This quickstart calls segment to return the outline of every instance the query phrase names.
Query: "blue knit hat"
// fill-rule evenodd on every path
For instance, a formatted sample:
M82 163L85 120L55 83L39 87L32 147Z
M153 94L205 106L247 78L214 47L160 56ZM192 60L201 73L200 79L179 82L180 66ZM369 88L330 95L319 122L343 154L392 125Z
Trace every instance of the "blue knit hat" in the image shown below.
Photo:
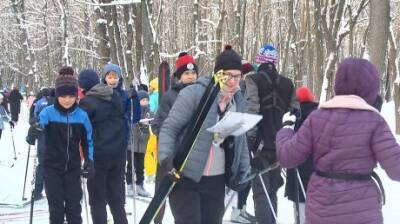
M278 52L272 45L266 44L264 46L260 48L258 53L256 57L256 63L261 64L269 62L273 63L275 65L279 64L278 63Z
M111 63L106 65L103 68L103 78L105 78L108 73L112 71L116 73L119 77L120 78L122 78L122 72L120 66Z
M81 71L78 78L78 83L80 87L81 88L86 91L90 90L92 87L99 83L100 83L99 77L96 71L95 71L91 69L87 69L82 71Z
M147 92L143 90L139 90L137 93L138 99L139 101L145 98L149 99L149 96Z

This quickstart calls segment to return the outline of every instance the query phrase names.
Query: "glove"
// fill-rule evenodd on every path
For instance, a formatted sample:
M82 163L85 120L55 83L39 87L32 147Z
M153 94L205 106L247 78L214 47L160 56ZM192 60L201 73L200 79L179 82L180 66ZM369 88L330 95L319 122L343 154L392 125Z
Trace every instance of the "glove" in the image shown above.
M37 138L38 138L41 133L41 130L37 129L34 124L33 126L32 124L32 127L31 125L28 131L28 134L25 140L26 140L27 143L31 145L35 145L35 142Z
M263 162L261 158L257 156L255 156L255 157L251 159L250 163L252 168L257 171L259 172L265 169Z
M221 142L220 147L224 149L225 151L228 150L232 150L233 152L235 145L234 143L235 137L230 135L231 136L226 137L222 143Z
M84 164L84 168L81 173L84 178L93 178L95 174L95 171L94 164L93 160L86 160Z
M283 128L289 128L293 130L294 130L295 123L296 121L296 117L295 115L290 113L291 112L288 112L284 114L282 120Z
M257 140L257 138L253 136L249 136L247 137L248 149L251 151L256 151L258 147Z
M15 123L13 121L9 121L9 124L11 128L14 128L15 127Z
M137 92L134 88L132 89L130 95L131 93L130 98L133 99L137 97Z

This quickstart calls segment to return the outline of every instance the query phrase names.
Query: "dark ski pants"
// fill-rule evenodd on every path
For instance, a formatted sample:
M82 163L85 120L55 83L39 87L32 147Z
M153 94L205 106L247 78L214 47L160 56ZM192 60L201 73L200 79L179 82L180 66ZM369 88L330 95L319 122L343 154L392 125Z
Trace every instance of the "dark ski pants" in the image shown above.
M219 175L215 176L203 176L198 184L190 179L184 178L179 182L176 185L169 196L169 200L173 216L175 220L175 224L221 224L224 213L224 206L225 186L224 175Z
M237 207L238 209L242 209L246 204L247 200L251 187L251 185L248 185L246 188L241 191L238 192Z
M145 154L143 153L136 153L135 151L134 156L134 165L135 169L136 181L135 183L138 185L142 185L144 181L144 158ZM132 184L132 155L130 149L127 154L127 163L126 178L126 182L128 185Z
M66 172L53 169L54 168L44 167L44 179L46 186L46 193L48 202L50 217L50 224L64 224L64 217L65 215L68 224L82 224L81 211L81 206L80 202L82 198L82 193L80 175L80 168L76 169L67 171Z
M12 121L17 122L18 122L19 118L19 113L11 113L11 117Z
M0 138L1 140L2 133L2 129L0 129Z
M45 136L46 135L42 134L38 137L37 142L37 150L38 164L36 168L35 184L35 188L34 197L36 198L42 193L44 186L43 167L45 148Z
M134 163L136 178L136 184L138 185L142 185L144 181L144 160L145 154L143 153L136 153L135 151L134 156Z
M132 151L131 150L127 150L127 158L126 175L126 183L127 185L131 185L132 183L132 154L131 155Z
M257 223L262 224L275 224L276 220L274 219L272 211L269 204L259 176L252 181L253 198L255 211L255 215L257 219ZM269 196L273 205L275 213L277 213L277 192L279 188L283 185L283 179L281 176L281 168L276 169L262 175L262 178L267 190ZM276 152L273 150L260 153L255 156L259 156L262 160L264 167L265 168L273 164L276 160Z
M109 205L113 218L114 224L128 224L125 208L125 182L124 178L125 174L125 164L126 160L125 156L117 159L115 158L108 158L103 160L95 159L94 163L95 167L95 176L88 180L87 186L89 195L89 201L93 223L98 224L107 224L107 214L106 205Z

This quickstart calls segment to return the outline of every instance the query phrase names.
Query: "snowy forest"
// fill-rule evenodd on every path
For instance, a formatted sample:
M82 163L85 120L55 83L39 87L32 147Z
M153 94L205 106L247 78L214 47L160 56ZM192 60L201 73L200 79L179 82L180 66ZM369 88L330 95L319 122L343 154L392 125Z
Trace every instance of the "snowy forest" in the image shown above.
M207 75L212 71L215 57L221 50L225 44L230 44L246 61L253 62L259 48L265 43L272 43L279 51L279 71L293 80L296 86L306 85L314 91L321 101L331 97L334 77L338 63L344 58L350 56L367 58L376 65L381 75L381 93L386 101L395 100L395 108L399 108L400 102L399 52L400 36L400 1L396 0L0 0L0 9L1 26L0 33L0 87L10 89L14 84L26 92L36 91L43 86L51 86L61 65L71 65L78 71L84 68L98 69L109 62L121 65L126 78L126 84L136 77L145 83L150 79L157 76L159 64L163 61L169 62L174 71L174 62L180 51L186 51L195 56L199 66L201 75ZM400 133L400 111L396 109L397 133Z

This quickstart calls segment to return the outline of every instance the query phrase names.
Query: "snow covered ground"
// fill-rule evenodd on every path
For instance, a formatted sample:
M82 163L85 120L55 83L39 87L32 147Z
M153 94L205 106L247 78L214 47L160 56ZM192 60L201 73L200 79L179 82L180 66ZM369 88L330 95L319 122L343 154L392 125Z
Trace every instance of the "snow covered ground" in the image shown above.
M21 117L13 132L13 137L17 156L17 160L14 160L14 153L11 133L9 127L4 130L0 145L0 203L11 203L22 204L22 193L26 161L28 150L28 145L24 141L28 128L27 120L28 112L26 108L22 108ZM400 215L400 183L391 181L382 169L377 169L382 179L386 192L386 204L383 209L385 224L395 224L399 223ZM17 224L28 223L29 217L29 205L22 208L12 208L0 206L0 224L6 223ZM292 203L283 197L283 186L279 192L279 198L278 219L280 224L290 224L294 223ZM35 203L34 224L48 223L48 209L46 199ZM394 131L394 102L384 104L382 113ZM25 197L30 198L33 160L31 159L29 167ZM129 223L134 223L134 217L132 214L133 202L132 198L127 198L126 207ZM137 214L136 217L137 224L141 216L147 207L147 203L140 201L136 201ZM164 219L164 223L173 223L172 214L168 208ZM251 194L248 199L248 212L255 214ZM224 220L228 221L230 217L230 207L224 216ZM148 182L146 186L150 191L154 188L154 184ZM82 213L84 223L86 223L86 216L84 206ZM31 151L31 158L34 158L37 152L32 148ZM236 205L235 199L231 205ZM400 136L397 137L400 141ZM12 168L9 167L14 164Z

